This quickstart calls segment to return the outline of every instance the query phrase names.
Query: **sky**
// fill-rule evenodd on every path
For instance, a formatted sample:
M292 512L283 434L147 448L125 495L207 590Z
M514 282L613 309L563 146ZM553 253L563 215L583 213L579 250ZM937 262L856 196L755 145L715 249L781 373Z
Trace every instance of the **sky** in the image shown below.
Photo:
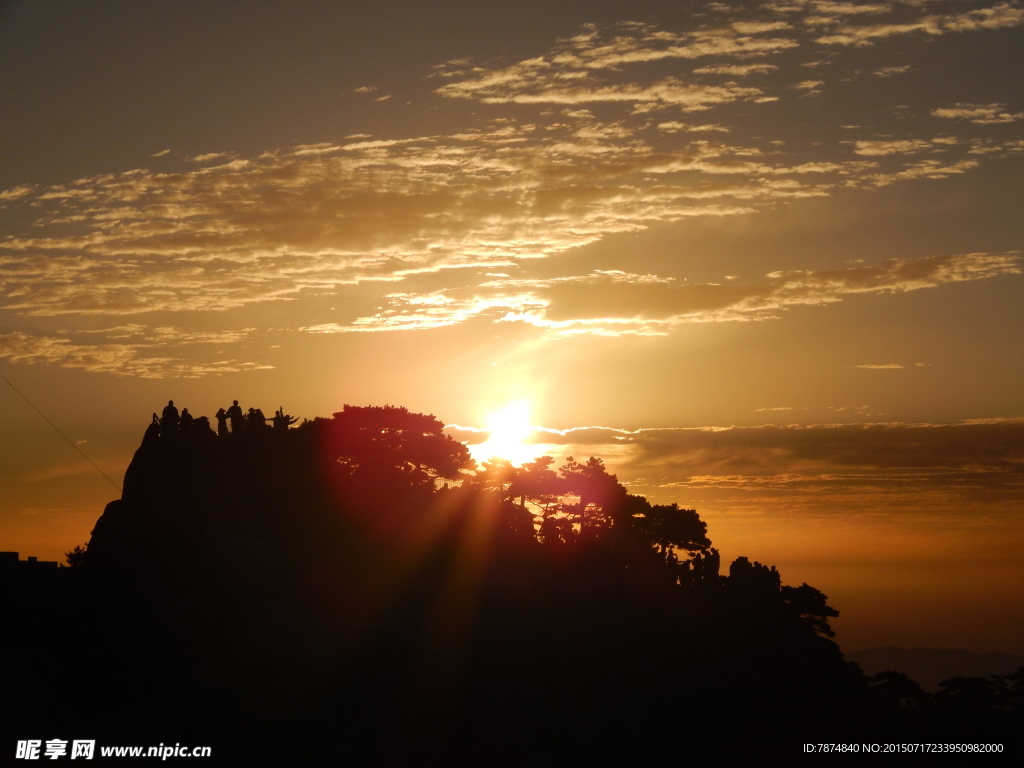
M198 417L232 402L312 419L355 405L395 404L438 416L456 439L479 445L494 413L511 406L528 413L536 453L600 457L632 493L698 510L726 563L740 555L778 566L786 584L811 583L838 608L837 639L846 650L885 645L1024 652L1024 389L1022 249L1024 245L1024 2L925 0L856 3L820 0L688 4L650 1L496 2L50 2L0 3L0 374L0 548L53 560L82 542L116 489L152 415L171 399Z

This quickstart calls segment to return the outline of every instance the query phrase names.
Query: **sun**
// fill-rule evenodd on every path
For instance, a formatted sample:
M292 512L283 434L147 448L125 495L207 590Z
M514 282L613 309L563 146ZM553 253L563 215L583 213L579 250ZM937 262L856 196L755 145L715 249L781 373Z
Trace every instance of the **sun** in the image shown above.
M486 423L489 436L486 442L473 447L470 451L479 462L495 458L505 459L514 464L522 464L539 457L544 447L527 442L537 429L530 422L530 405L524 401L514 401L487 416Z

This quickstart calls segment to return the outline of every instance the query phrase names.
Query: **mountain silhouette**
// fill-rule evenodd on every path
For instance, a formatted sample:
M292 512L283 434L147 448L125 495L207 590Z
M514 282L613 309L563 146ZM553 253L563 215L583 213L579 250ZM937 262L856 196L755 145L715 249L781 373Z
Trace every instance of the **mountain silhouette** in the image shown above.
M36 696L11 722L22 729L99 734L112 743L211 743L221 758L248 765L256 756L378 764L435 755L467 764L571 764L598 759L647 764L688 756L798 756L804 742L888 737L901 727L929 736L934 723L895 677L870 681L834 644L828 619L839 614L814 586L787 586L776 568L739 557L724 572L698 512L631 496L597 457L556 467L548 456L518 468L498 460L475 469L465 446L450 439L436 418L395 407L354 407L295 426L280 408L275 421L235 403L213 431L208 420L154 416L126 474L122 497L106 506L85 549L71 551L62 608L75 620L32 637L7 632L3 648L28 645L55 661L45 682L33 676ZM962 686L947 698L979 736L997 733L1020 712L998 697L1001 716L976 726L965 719Z

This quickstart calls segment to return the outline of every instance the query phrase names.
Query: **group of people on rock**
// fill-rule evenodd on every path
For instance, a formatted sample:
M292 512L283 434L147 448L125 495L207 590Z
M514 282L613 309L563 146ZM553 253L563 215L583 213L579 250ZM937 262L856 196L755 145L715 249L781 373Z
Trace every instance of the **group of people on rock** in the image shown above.
M195 419L185 407L180 413L171 399L159 417L155 412L152 418L152 426L158 428L161 435L166 436L178 434L200 434L211 430L208 417L202 416Z
M238 401L234 400L232 406L227 409L220 408L216 414L218 424L217 435L223 437L249 430L259 430L267 428L267 422L271 422L274 430L285 431L299 419L284 413L283 407L279 408L272 418L265 417L261 409L249 408L247 413L243 413ZM159 417L154 412L151 427L158 430L163 437L182 434L212 434L209 418L205 416L194 418L186 407L180 412L170 399Z
M697 552L691 559L680 562L676 559L678 567L678 576L680 584L705 584L718 582L721 563L720 552L712 546L706 553Z
M231 406L227 410L220 408L216 415L218 422L218 434L222 436L233 434L249 429L262 429L266 427L268 421L272 423L275 430L287 430L289 426L297 422L299 418L284 414L283 407L275 411L274 417L269 418L264 415L261 409L250 407L245 414L236 399ZM230 423L230 431L228 427Z

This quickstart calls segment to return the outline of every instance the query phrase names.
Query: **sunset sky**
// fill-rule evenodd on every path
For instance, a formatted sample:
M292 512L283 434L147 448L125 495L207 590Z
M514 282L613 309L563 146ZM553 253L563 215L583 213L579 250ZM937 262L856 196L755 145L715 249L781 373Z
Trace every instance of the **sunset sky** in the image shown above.
M890 644L1024 653L1024 277L1024 2L787 0L694 4L646 0L374 2L35 2L0 3L0 371L18 391L0 381L0 548L53 560L87 539L97 516L118 491L17 394L22 393L117 484L151 417L170 399L199 417L232 402L312 419L351 405L394 404L437 415L458 439L480 444L491 415L514 402L528 412L540 453L601 457L631 492L698 509L726 563L740 555L778 566L786 583L810 582L840 610L836 637L846 650Z

